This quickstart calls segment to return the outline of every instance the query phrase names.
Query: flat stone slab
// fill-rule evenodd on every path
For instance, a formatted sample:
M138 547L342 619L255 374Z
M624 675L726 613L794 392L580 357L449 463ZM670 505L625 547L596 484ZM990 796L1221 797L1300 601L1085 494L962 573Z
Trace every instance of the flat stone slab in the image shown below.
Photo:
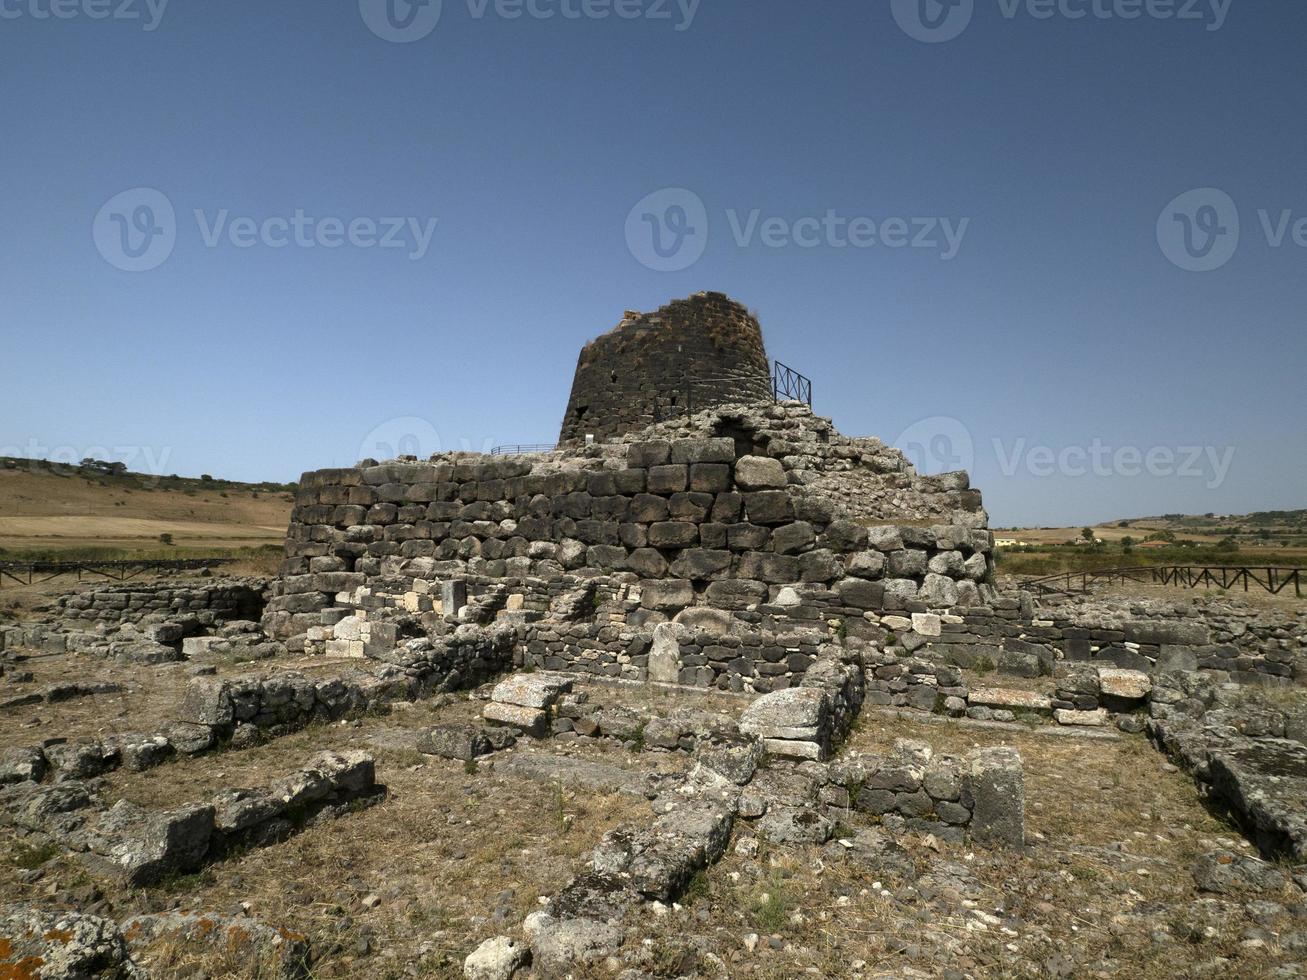
M542 782L555 781L600 792L618 792L644 798L652 785L645 774L602 763L549 754L518 752L496 762L496 770Z
M548 731L548 713L541 709L501 703L492 701L486 705L482 715L487 722L515 727L532 736L541 737Z
M1239 738L1227 747L1214 748L1209 755L1212 784L1240 813L1251 828L1263 849L1269 851L1287 851L1296 862L1307 861L1307 812L1302 803L1307 797L1307 746L1292 740L1271 738L1249 739Z
M1101 692L1104 695L1130 700L1143 700L1152 689L1152 682L1148 675L1142 671L1118 668L1099 668L1098 672Z
M438 725L421 732L417 740L417 750L423 753L463 761L469 761L493 751L490 741L480 727L469 725Z
M831 707L829 695L823 690L816 688L794 688L764 695L748 707L741 716L739 727L741 732L757 735L765 739L822 740L829 734Z
M1111 719L1110 715L1106 709L1101 708L1092 710L1055 709L1054 717L1058 724L1071 726L1090 727L1105 727L1110 724Z
M815 741L792 740L772 738L764 738L761 745L768 754L780 757L820 761L823 757L823 746Z
M1025 710L1043 712L1050 712L1053 706L1049 697L1034 692L1021 690L997 688L977 688L970 692L968 700L971 705L1012 710Z
M531 674L516 674L500 682L492 691L492 701L508 705L513 705L537 709L547 709L563 694L572 691L573 679L565 675L542 673Z

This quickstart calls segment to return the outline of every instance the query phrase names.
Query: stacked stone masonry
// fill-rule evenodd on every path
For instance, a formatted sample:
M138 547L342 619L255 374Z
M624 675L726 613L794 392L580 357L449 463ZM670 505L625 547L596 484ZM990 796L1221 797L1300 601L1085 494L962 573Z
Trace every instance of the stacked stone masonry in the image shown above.
M791 443L742 436L727 423L741 415L709 413L729 435L644 441L512 460L459 455L304 474L292 519L284 561L263 621L271 635L305 643L323 642L341 621L360 611L370 620L386 608L411 613L437 633L446 621L485 621L504 616L527 622L582 624L599 635L571 638L610 648L624 628L650 627L699 608L726 612L744 631L783 632L800 626L826 632L848 619L855 630L871 611L975 606L989 596L991 539L975 491L921 487L916 492L932 501L922 526L886 523L869 527L828 496L808 489L821 478L828 461L818 454L764 455L799 444L798 434L829 433L829 424L801 405L778 405L756 410L773 426L791 431ZM533 653L549 655L564 638L544 624ZM468 590L452 601L451 581ZM952 485L966 486L964 473Z
M767 401L772 395L770 364L758 322L743 306L718 293L700 293L645 315L630 310L615 329L587 344L581 351L559 442L583 442L588 435L601 442L643 428L663 419L728 402Z
M59 614L62 619L92 622L134 622L156 614L195 615L213 623L230 620L258 620L263 611L265 581L255 579L215 580L202 584L190 583L148 582L96 588L61 597Z
M1057 661L1082 662L1147 671L1183 668L1222 672L1238 683L1276 682L1307 677L1307 616L1293 616L1221 602L1198 600L1183 603L1150 601L1125 603L1119 600L1089 599L1051 603L1037 609L1028 596L1001 599L990 608L959 610L960 617L942 623L939 634L924 641L929 655L944 662L969 667L988 664L1006 672L1027 676L1049 674Z

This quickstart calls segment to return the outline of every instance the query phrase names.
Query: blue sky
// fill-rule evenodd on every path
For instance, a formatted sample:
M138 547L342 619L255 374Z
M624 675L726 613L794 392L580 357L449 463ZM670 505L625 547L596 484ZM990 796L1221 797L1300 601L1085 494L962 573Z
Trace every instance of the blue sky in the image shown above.
M135 468L249 479L295 479L303 470L351 463L371 447L470 448L554 440L580 346L622 318L704 288L728 292L759 313L771 354L813 377L816 407L844 432L906 443L926 470L967 463L997 525L1073 523L1166 511L1227 512L1307 506L1307 434L1303 405L1307 295L1307 128L1301 57L1307 6L1258 0L972 0L952 9L924 0L934 35L914 1L533 0L534 7L468 0L410 8L405 0L224 0L54 0L0 0L0 111L5 179L0 185L0 331L4 384L0 453L123 457ZM666 263L651 250L651 213L670 248L684 202L693 233Z

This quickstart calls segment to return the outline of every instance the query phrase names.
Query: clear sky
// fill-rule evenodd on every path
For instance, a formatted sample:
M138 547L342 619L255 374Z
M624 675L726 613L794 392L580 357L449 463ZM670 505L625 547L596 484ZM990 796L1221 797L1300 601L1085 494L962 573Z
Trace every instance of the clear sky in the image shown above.
M1173 511L1224 513L1307 506L1307 330L1307 93L1307 5L1279 0L776 0L449 0L413 7L405 0L0 0L2 453L123 458L135 469L278 481L396 447L428 451L555 439L580 346L622 318L705 288L727 292L759 314L771 353L814 379L815 406L844 432L901 442L928 470L967 463L996 523L1070 523Z

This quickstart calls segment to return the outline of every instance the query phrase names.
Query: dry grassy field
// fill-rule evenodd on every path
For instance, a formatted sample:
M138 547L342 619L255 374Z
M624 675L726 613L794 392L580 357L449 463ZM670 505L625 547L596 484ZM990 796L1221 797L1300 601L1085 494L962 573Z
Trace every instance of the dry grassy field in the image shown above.
M24 557L47 552L69 552L91 549L157 554L167 546L180 552L197 549L212 553L282 544L292 505L290 492L222 481L160 479L156 482L129 474L119 477L31 466L0 470L0 557ZM171 547L161 544L163 534L171 535Z

